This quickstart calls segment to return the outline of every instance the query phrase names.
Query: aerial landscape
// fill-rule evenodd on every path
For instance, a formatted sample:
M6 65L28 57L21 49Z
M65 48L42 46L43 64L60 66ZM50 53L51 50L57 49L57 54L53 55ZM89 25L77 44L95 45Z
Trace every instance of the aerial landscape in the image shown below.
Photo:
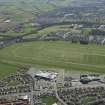
M105 0L0 0L0 105L105 105Z

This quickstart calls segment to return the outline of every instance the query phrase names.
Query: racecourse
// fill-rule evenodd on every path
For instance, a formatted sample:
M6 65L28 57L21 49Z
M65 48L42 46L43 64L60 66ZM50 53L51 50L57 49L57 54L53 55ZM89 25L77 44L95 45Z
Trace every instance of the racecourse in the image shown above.
M15 73L17 70L18 69L17 66L10 64L0 62L0 80L1 78L5 78L5 76L7 76L12 73Z
M6 48L0 50L0 62L10 65L12 65L11 67L13 68L13 65L25 65L29 64L30 65L45 67L57 68L61 68L71 70L78 70L85 71L98 72L105 73L105 46L103 46L92 44L87 45L73 44L69 43L71 42L57 41L48 41L44 42L38 41L40 42L32 42L15 44ZM4 69L7 71L8 71L8 68ZM16 68L15 66L14 68Z

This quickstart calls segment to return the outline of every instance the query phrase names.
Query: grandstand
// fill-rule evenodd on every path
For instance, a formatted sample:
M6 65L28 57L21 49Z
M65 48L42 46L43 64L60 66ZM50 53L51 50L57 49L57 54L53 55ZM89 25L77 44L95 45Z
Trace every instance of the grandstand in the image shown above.
M34 77L36 78L48 80L55 80L57 76L57 73L53 72L48 72L38 71L40 72L36 73Z

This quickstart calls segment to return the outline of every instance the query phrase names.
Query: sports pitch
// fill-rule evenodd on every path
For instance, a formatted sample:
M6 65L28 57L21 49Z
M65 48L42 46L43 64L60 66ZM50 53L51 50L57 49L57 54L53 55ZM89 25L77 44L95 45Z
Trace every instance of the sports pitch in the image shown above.
M13 67L13 65L25 65L27 64L37 66L45 67L60 68L71 70L76 70L87 71L96 72L105 73L105 46L101 46L92 44L88 45L72 44L68 42L58 41L59 42L53 41L47 41L45 42L31 42L25 43L15 44L6 48L0 50L0 62L10 65L12 65L12 69ZM8 71L8 68L5 68L2 70L7 71ZM14 69L16 68L15 66ZM0 71L1 73L1 69Z

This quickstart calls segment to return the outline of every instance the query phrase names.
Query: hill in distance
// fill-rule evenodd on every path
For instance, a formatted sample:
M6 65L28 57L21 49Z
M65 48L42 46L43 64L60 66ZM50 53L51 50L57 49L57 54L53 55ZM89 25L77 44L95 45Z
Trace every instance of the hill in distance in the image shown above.
M99 0L91 0L93 1L89 0L88 1L84 0L0 0L0 18L9 18L7 17L11 18L16 21L28 21L26 20L34 18L39 14L45 12L54 10L55 9L62 8L60 7L74 6L83 4L92 3L92 2L94 3Z

